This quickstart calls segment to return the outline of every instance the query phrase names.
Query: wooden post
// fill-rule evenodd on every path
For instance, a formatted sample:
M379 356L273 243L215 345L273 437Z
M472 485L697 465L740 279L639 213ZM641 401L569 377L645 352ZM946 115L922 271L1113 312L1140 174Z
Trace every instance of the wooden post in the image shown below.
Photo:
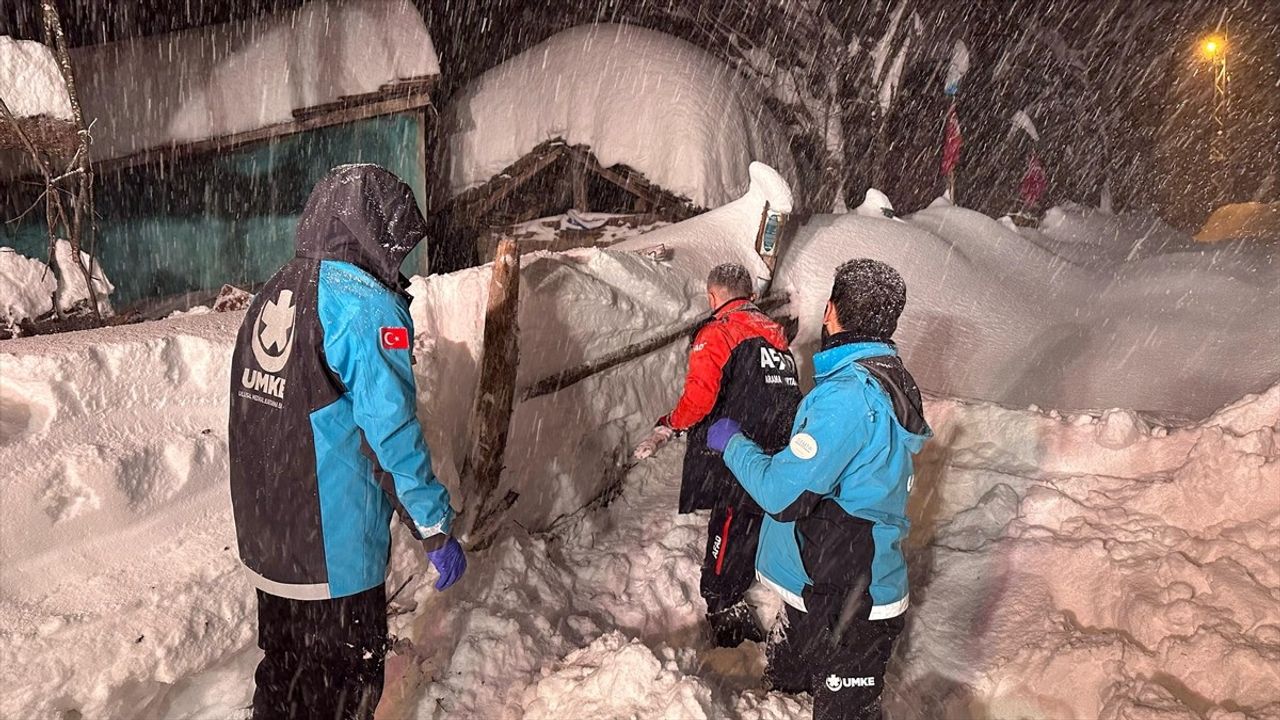
M573 202L574 209L580 212L590 212L587 188L587 176L586 169L582 161L575 157L571 159L570 168Z
M486 311L481 363L471 427L474 442L463 470L463 477L470 480L467 515L472 519L466 530L467 541L473 548L483 543L498 516L509 507L514 498L499 499L495 497L501 478L505 446L514 404L518 354L518 315L520 257L515 239L505 238L499 243L494 259Z

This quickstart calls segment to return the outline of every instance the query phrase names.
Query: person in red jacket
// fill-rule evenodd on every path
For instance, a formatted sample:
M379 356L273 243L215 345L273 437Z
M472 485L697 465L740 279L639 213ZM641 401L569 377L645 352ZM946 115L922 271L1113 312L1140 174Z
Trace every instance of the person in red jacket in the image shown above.
M679 513L710 510L700 590L707 604L707 616L714 645L733 648L745 640L763 641L764 635L744 597L755 576L755 558L763 512L736 481L716 452L706 449L706 430L718 419L729 416L742 423L743 432L759 445L780 451L789 441L790 427L801 398L794 361L783 329L753 305L752 277L742 265L724 263L712 269L707 281L707 298L713 313L694 331L689 354L689 367L682 395L673 411L659 420L651 435L634 450L636 459L644 459L673 436L688 432L679 503Z

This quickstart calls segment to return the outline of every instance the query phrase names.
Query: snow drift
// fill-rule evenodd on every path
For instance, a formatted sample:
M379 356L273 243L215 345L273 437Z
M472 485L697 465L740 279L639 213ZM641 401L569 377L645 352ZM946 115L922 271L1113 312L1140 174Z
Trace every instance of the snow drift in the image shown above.
M897 717L1054 717L1103 718L1280 717L1280 531L1280 385L1261 395L1247 397L1194 426L1169 428L1129 410L1077 416L1021 411L951 400L930 402L927 412L938 435L922 460L912 498L913 617L890 710Z
M755 159L769 164L794 179L787 134L764 107L760 94L735 71L700 48L662 33L633 26L602 24L568 29L480 76L450 103L445 119L451 192L455 195L483 183L547 140L560 138L570 145L586 144L605 168L621 163L640 171L652 182L703 207L716 207L737 198L748 188L747 166Z
M1013 405L1084 409L1130 408L1199 419L1233 399L1268 388L1280 374L1275 355L1280 339L1280 268L1268 246L1202 246L1185 237L1158 240L1160 228L1143 224L1141 234L1126 231L1134 225L1069 208L1049 212L1044 230L1021 233L975 211L938 205L906 217L905 222L853 215L817 216L800 230L779 265L777 284L793 294L793 309L800 321L799 345L806 355L813 349L836 265L855 256L873 257L897 267L908 284L908 301L896 338L920 385L937 394L989 400ZM1084 254L1111 258L1085 263L1070 251L1084 245L1099 247Z
M47 265L41 261L28 258L9 247L0 247L0 333L13 333L21 321L38 317L52 311L57 279Z
M91 294L84 274L74 260L74 252L68 240L58 240L55 245L54 268L39 260L25 257L11 248L0 247L0 337L17 334L19 325L23 320L35 320L52 312L56 308L63 312L91 312ZM105 316L113 313L109 297L114 288L101 267L82 251L81 260L92 281L100 312ZM63 278L62 286L58 287L58 276Z

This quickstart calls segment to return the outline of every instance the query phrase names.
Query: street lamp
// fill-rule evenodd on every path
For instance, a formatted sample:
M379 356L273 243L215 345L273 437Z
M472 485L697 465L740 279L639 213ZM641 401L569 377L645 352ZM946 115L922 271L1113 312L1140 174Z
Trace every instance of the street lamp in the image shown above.
M1226 154L1223 148L1226 118L1229 106L1229 77L1227 69L1227 39L1225 34L1216 32L1203 38L1200 44L1201 55L1213 65L1213 80L1215 95L1212 117L1215 127L1215 133L1211 147L1211 158L1218 162L1225 162Z
M1205 57L1210 60L1215 60L1221 53L1225 52L1225 41L1219 35L1210 35L1203 40L1201 46L1201 50Z

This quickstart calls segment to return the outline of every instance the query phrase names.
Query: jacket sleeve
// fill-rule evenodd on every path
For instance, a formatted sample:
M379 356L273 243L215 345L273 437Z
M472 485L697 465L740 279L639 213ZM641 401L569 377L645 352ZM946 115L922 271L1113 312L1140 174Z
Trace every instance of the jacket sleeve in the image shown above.
M404 328L411 347L412 325L408 312L395 301L379 299L360 308L336 328L326 330L324 347L329 365L341 380L353 404L355 421L382 468L391 476L392 482L381 485L406 523L419 539L449 532L453 517L448 490L433 475L430 455L416 414L415 383L411 367L411 349L386 349L382 334L386 328Z
M690 351L688 371L683 392L675 408L664 420L667 425L676 431L685 431L695 425L709 414L716 405L724 368L732 352L727 334L715 325L709 325L699 332Z
M869 421L860 409L865 402L851 403L848 394L817 388L806 397L797 413L789 446L771 457L742 433L734 435L725 448L724 461L743 487L764 510L782 522L790 522L810 514L818 502L833 491L849 465L870 437Z

